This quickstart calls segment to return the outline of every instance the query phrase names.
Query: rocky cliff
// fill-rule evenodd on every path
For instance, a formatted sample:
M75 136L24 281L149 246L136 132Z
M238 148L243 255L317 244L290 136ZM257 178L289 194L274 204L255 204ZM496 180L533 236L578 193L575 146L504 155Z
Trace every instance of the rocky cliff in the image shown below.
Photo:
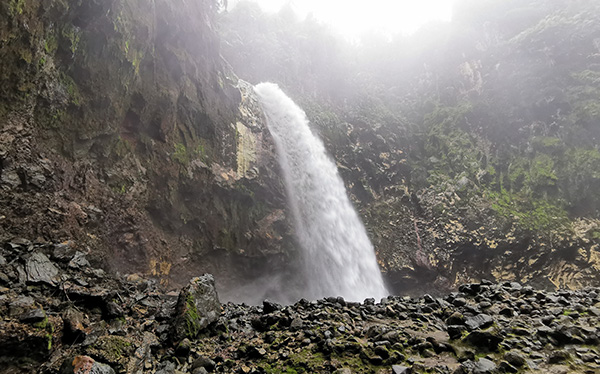
M18 238L57 243L62 241L84 253L96 264L103 264L114 271L152 274L165 282L182 281L210 269L225 287L284 266L293 246L273 144L251 86L238 79L221 57L215 20L218 4L212 1L86 1L82 2L13 0L0 3L0 172L0 240L6 241Z
M255 280L257 288L265 288L275 275L293 271L294 243L272 141L250 85L236 78L233 69L251 82L275 80L303 107L334 158L375 244L380 264L393 291L419 292L421 287L443 290L477 279L516 280L546 288L585 286L599 281L599 173L597 87L598 48L594 4L575 3L560 9L540 0L535 11L524 5L513 12L499 2L488 8L457 8L457 22L392 42L372 41L371 48L351 49L311 18L301 22L288 12L270 16L247 4L229 13L220 13L217 1L174 2L112 1L81 2L11 0L0 5L1 131L0 135L1 241L23 238L52 243L66 242L89 255L92 262L120 272L151 274L175 286L204 271L213 272L222 289L237 290Z
M313 18L294 17L290 7L277 14L264 13L256 6L242 2L223 18L224 54L236 71L250 81L272 80L279 83L306 111L315 131L321 134L334 158L374 242L380 263L393 290L417 292L455 288L458 284L483 278L524 282L546 288L578 288L600 282L600 208L599 93L597 86L600 62L598 31L600 9L597 3L541 0L476 2L466 0L457 2L452 22L428 25L411 36L368 35L351 45Z

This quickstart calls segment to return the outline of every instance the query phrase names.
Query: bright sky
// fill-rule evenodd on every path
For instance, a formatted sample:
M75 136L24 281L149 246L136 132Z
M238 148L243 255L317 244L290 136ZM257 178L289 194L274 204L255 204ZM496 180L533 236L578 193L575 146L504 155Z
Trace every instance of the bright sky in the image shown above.
M315 17L329 24L342 33L348 36L357 36L365 31L373 29L387 33L401 33L410 34L429 21L438 20L450 21L453 0L252 0L259 3L264 10L276 12L286 3L291 2L294 8L302 16L312 12Z

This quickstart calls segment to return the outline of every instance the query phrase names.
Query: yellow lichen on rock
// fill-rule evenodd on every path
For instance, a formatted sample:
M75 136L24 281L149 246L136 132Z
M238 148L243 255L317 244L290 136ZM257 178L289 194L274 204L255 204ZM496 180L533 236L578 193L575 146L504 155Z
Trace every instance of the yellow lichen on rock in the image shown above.
M247 127L241 122L236 122L237 146L237 150L236 154L237 160L237 172L238 176L248 176L248 172L250 171L257 161L257 136Z
M581 281L581 279L584 275L580 268L576 265L563 260L556 264L555 264L548 269L548 279L557 289L561 288L565 288L573 290L580 288L584 285Z

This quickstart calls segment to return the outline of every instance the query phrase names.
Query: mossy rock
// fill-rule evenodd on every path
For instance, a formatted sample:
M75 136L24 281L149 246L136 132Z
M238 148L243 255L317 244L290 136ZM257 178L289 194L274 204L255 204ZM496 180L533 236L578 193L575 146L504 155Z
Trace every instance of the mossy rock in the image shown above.
M87 353L91 356L103 362L107 363L119 371L123 371L126 367L130 357L132 357L135 347L131 340L125 337L110 335L106 335L99 338L97 342L90 348L89 348Z
M173 341L179 341L185 338L194 338L211 323L216 321L221 312L221 307L216 290L213 275L207 274L192 279L188 285L182 289L179 295L172 327Z

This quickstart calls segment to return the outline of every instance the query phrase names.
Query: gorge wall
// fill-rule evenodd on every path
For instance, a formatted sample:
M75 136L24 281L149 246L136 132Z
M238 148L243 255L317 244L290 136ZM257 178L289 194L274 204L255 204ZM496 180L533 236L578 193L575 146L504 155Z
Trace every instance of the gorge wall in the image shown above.
M0 3L0 184L0 239L4 242L24 239L58 243L63 241L83 252L95 263L123 273L140 272L153 275L174 286L208 270L216 275L223 289L234 288L237 283L285 266L293 247L274 147L251 86L239 80L221 57L215 23L217 4L212 1L86 1L82 2L13 0Z
M457 1L451 23L430 24L411 36L367 34L350 43L313 17L299 18L290 6L275 14L266 13L250 2L242 2L223 17L223 53L238 74L253 82L276 80L306 111L315 131L319 132L333 156L368 229L382 267L395 292L429 292L484 278L516 281L544 288L577 288L599 282L600 218L600 128L598 80L600 76L599 4L581 1L513 0Z
M529 283L545 288L576 288L600 282L600 174L598 90L600 55L598 4L574 1L561 8L546 0L495 2L488 12L473 6L458 11L456 23L427 30L408 39L370 40L357 53L312 19L301 21L286 11L270 16L245 3L223 14L215 1L119 0L106 1L10 0L0 5L0 241L8 242L22 239L68 244L86 253L92 262L122 273L142 272L174 287L205 271L213 273L221 290L241 290L255 279L259 288L268 288L269 276L289 272L297 256L274 145L249 82L275 81L303 108L334 159L373 242L387 282L394 293L453 289L459 283L488 278Z

